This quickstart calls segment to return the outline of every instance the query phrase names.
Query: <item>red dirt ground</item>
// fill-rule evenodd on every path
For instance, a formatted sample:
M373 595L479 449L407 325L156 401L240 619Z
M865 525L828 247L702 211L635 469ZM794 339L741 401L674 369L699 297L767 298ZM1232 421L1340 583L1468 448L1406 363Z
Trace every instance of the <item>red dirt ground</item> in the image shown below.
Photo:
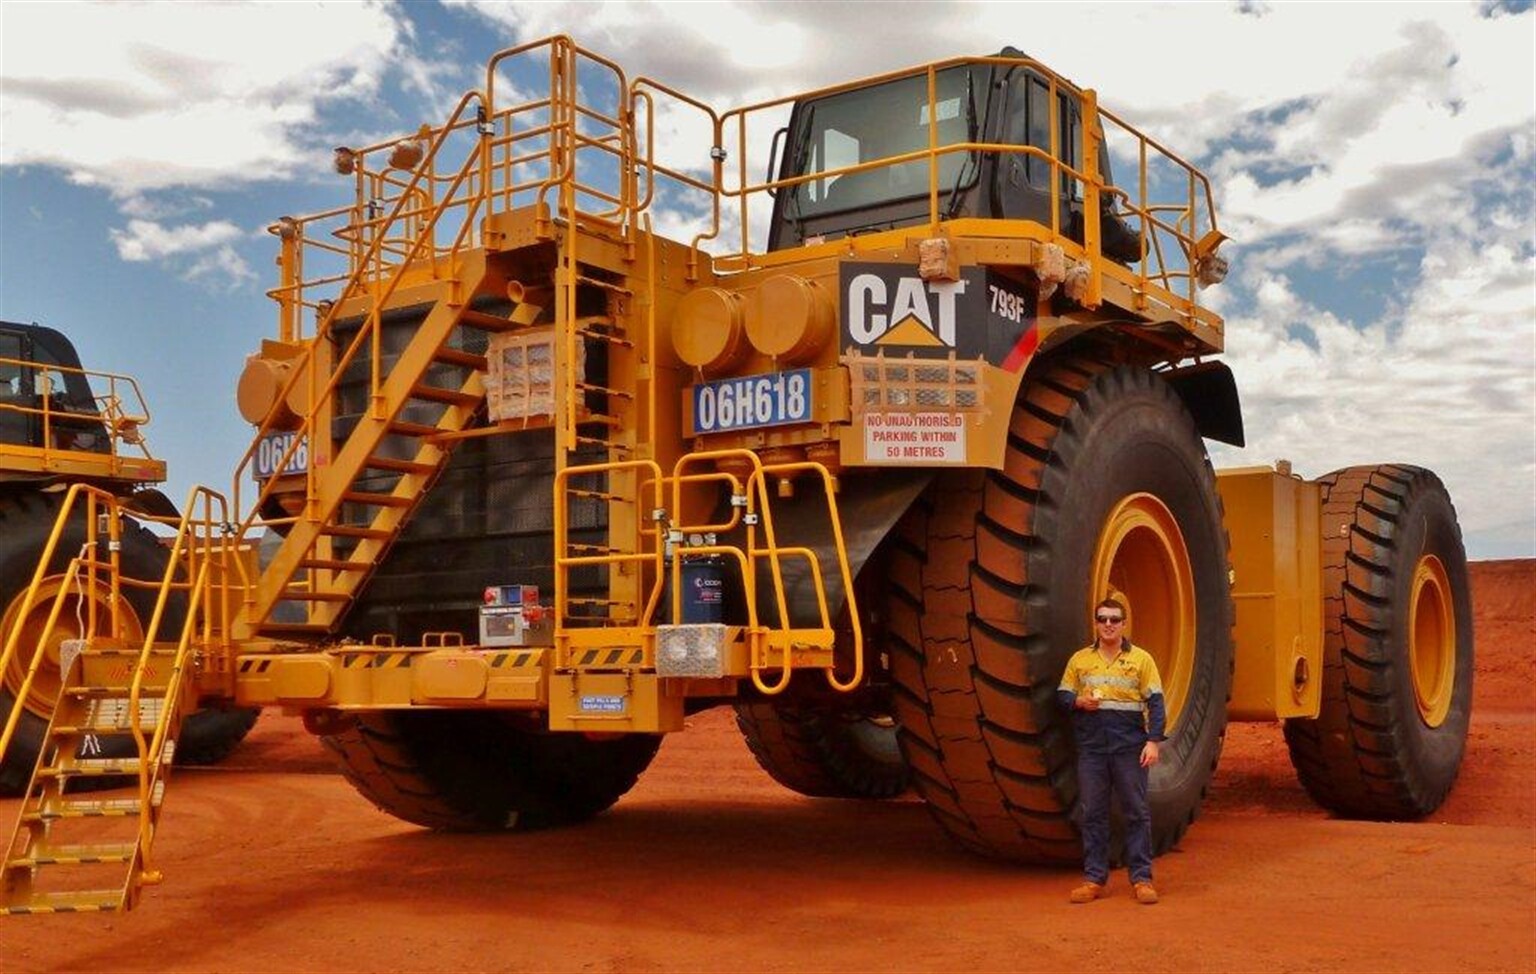
M804 799L778 788L756 767L723 709L692 718L690 733L671 736L638 787L611 811L582 827L528 835L456 836L427 833L375 811L344 782L293 718L266 715L246 745L224 767L178 772L156 851L167 878L129 915L65 915L0 919L0 971L399 970L877 970L1536 971L1536 704L1528 694L1536 673L1536 561L1504 561L1472 566L1478 648L1473 721L1462 777L1444 807L1424 823L1388 824L1335 820L1312 805L1294 780L1278 725L1235 725L1202 818L1177 850L1157 863L1163 903L1150 911L1134 904L1120 876L1108 901L1076 908L1065 901L1075 871L1011 868L981 861L951 846L915 800L863 803ZM0 825L12 822L17 803L0 802Z

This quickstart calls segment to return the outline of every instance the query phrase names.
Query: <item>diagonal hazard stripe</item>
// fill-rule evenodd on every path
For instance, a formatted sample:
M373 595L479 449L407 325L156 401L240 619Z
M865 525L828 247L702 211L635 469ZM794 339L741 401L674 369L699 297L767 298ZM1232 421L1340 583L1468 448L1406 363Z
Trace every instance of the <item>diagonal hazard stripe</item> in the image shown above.
M1034 321L1016 343L1004 359L1001 366L1004 370L1011 372L1017 372L1024 366L1033 355L1039 344L1039 336L1038 321Z

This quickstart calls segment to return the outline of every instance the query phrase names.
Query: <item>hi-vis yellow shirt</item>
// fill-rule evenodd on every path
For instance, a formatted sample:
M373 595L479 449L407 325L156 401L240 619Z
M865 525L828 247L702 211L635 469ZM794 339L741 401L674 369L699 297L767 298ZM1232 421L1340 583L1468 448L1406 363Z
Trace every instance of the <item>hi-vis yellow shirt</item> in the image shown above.
M1079 749L1097 752L1110 752L1140 747L1149 740L1158 741L1164 738L1166 711L1160 678L1155 662L1150 654L1126 641L1113 659L1107 661L1095 646L1088 646L1076 652L1069 660L1058 688L1061 705L1072 710ZM1073 710L1077 698L1086 694L1099 699L1097 711Z

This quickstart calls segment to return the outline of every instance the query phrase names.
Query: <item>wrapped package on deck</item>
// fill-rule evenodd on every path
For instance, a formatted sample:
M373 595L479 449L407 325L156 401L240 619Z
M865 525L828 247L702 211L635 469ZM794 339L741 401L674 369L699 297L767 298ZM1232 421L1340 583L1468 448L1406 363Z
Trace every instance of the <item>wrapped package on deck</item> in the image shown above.
M555 329L551 327L525 329L493 335L487 347L487 401L490 421L524 420L553 415L558 378L555 371ZM578 377L583 373L585 354L584 342L576 341L576 367Z

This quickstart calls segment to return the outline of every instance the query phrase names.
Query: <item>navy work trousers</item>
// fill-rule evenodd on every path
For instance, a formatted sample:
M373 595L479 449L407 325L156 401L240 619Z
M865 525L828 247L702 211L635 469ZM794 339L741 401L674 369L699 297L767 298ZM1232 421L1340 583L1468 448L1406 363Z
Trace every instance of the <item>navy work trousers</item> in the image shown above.
M1118 800L1125 828L1124 846L1125 860L1132 883L1152 882L1152 847L1148 799L1148 770L1140 767L1140 750L1128 750L1117 753L1107 754L1080 751L1078 757L1078 775L1084 857L1084 875L1088 881L1104 884L1109 876L1110 816L1111 794Z

